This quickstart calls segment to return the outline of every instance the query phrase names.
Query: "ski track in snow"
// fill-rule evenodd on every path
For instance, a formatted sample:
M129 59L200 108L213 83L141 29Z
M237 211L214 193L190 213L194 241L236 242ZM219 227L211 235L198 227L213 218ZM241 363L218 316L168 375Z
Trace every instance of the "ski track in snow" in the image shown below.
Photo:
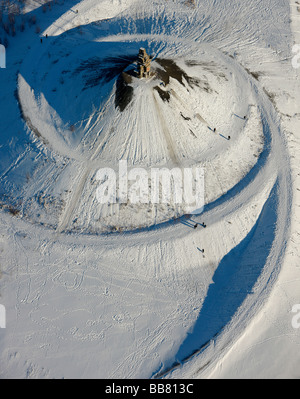
M27 32L32 47L20 66L6 72L18 77L19 105L27 125L20 119L11 123L13 129L24 130L24 142L19 138L0 149L4 155L0 165L1 197L0 273L1 294L8 313L7 330L0 330L1 377L42 378L173 378L200 377L212 375L245 333L250 324L257 320L273 292L283 267L292 228L291 217L293 202L291 161L286 136L286 128L280 90L276 97L268 86L273 66L280 66L287 76L292 71L286 56L291 45L286 2L279 0L275 2L251 0L247 2L196 1L196 7L188 7L178 0L171 3L152 1L142 4L132 0L106 1L83 0L55 20L39 11L40 19L45 18L42 30L50 36L43 47ZM175 95L170 107L146 87L139 103L134 99L127 114L114 109L113 87L103 89L110 93L101 110L87 101L90 112L74 121L69 119L81 109L76 102L67 107L63 97L55 105L51 78L60 67L67 77L70 61L63 51L81 36L89 47L81 50L84 58L95 44L110 43L112 52L118 52L124 43L132 48L147 45L158 57L192 60L191 54L214 59L214 65L200 67L212 78L219 64L234 84L232 96L227 96L221 76L215 76L215 89L223 90L217 111L196 101L192 95L172 83L186 101ZM130 158L134 165L163 164L168 161L174 166L185 167L187 160L197 164L202 155L209 174L208 203L203 214L189 220L165 221L153 211L148 226L116 234L93 234L95 217L121 217L119 207L108 207L99 214L91 189L96 169L119 159ZM233 136L230 144L219 136L208 136L208 126L221 126ZM193 145L200 132L212 142L202 153L197 152ZM185 127L197 134L181 141L174 133L174 126L180 126L183 136ZM34 53L41 65L51 65L51 69L38 71L31 63ZM174 119L176 107L191 117L186 126L182 118ZM3 116L4 128L9 132L12 113ZM69 127L72 122L80 132L79 139L71 135ZM195 222L205 221L207 228L189 228ZM142 117L154 126L141 131ZM77 88L63 83L75 98ZM77 219L85 221L76 230L71 227ZM7 104L13 104L15 86L12 91ZM217 299L223 297L227 307L223 309ZM237 116L246 114L250 120L246 122ZM19 216L12 216L13 210L20 208ZM250 158L251 151L259 153L256 158ZM225 101L231 104L229 117ZM230 177L222 170L222 166L231 172ZM259 143L263 133L264 144Z

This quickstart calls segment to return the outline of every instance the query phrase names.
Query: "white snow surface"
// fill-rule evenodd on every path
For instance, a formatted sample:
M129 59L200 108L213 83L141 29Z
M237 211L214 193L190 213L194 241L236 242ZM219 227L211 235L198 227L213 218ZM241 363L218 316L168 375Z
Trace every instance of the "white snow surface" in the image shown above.
M299 302L299 151L300 103L299 70L292 67L293 45L300 42L299 6L295 0L203 0L187 1L83 0L77 3L66 0L45 13L35 0L26 4L25 12L35 14L42 29L42 43L33 29L11 39L7 54L7 68L0 70L1 131L0 140L0 301L6 308L6 329L0 329L0 378L299 378L300 332L292 327L292 307ZM100 206L95 197L97 169L104 167L117 168L118 160L127 160L130 167L203 167L205 171L205 207L203 215L188 218L173 204L166 206ZM159 59L172 60L189 76L202 82L197 86L171 78L169 85L170 101L164 101L155 89L159 79L133 80L134 94L131 103L123 110L115 106L117 79L89 81L84 65L102 66L108 59L136 55L142 46L154 57L153 65L159 67Z

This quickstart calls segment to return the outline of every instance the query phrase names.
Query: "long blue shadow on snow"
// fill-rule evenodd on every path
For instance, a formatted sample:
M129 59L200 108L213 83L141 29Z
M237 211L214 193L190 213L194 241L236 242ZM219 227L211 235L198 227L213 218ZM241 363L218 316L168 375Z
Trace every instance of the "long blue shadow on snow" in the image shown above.
M154 374L155 379L170 371L186 361L194 355L203 351L214 338L219 335L225 326L229 323L236 312L246 298L252 291L265 265L271 249L275 237L277 214L277 198L278 182L277 182L262 210L260 217L255 225L244 240L236 247L224 257L215 273L199 316L192 330L187 335L185 339L182 343L175 357L175 361L171 366L163 367Z

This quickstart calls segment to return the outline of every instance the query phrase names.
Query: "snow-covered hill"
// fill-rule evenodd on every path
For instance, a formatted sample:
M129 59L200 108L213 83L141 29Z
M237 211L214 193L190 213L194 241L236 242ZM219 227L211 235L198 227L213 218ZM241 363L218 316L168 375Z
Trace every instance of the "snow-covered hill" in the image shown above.
M50 12L29 1L24 12L38 17L41 34L26 29L21 39L16 34L7 50L7 68L0 70L1 93L0 182L0 294L7 311L7 328L0 330L0 378L146 378L162 376L167 378L246 377L295 377L294 368L300 358L292 348L300 342L298 331L292 328L290 311L298 299L298 244L297 180L299 109L299 73L292 66L292 47L299 38L299 9L285 0L185 1L83 0L77 3L65 0L63 4L53 4ZM99 204L96 197L98 168L117 168L120 160L126 160L130 168L179 168L202 167L205 172L205 209L201 215L189 216L178 204ZM133 78L124 83L122 75L134 61L142 46L153 56L151 79ZM124 86L129 90L124 98Z

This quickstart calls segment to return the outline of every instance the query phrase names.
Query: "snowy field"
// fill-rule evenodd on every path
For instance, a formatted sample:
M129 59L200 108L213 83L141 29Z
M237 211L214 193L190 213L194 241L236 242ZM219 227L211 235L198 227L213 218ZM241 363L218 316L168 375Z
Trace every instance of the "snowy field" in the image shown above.
M32 0L26 2L15 19L20 25L25 17L26 28L10 36L6 54L6 69L0 69L0 302L6 308L6 328L0 328L0 379L75 378L167 378L300 378L300 330L293 325L293 307L300 302L300 213L299 149L300 145L300 58L295 52L300 44L300 4L294 0L148 0L112 0L52 1L50 6ZM120 160L127 160L129 168L203 168L205 175L205 208L201 215L189 216L179 204L99 204L96 197L98 169L117 168ZM122 71L128 69L142 46L153 57L152 70L157 72L149 79L133 78L124 83ZM4 44L6 26L0 26L0 38Z

